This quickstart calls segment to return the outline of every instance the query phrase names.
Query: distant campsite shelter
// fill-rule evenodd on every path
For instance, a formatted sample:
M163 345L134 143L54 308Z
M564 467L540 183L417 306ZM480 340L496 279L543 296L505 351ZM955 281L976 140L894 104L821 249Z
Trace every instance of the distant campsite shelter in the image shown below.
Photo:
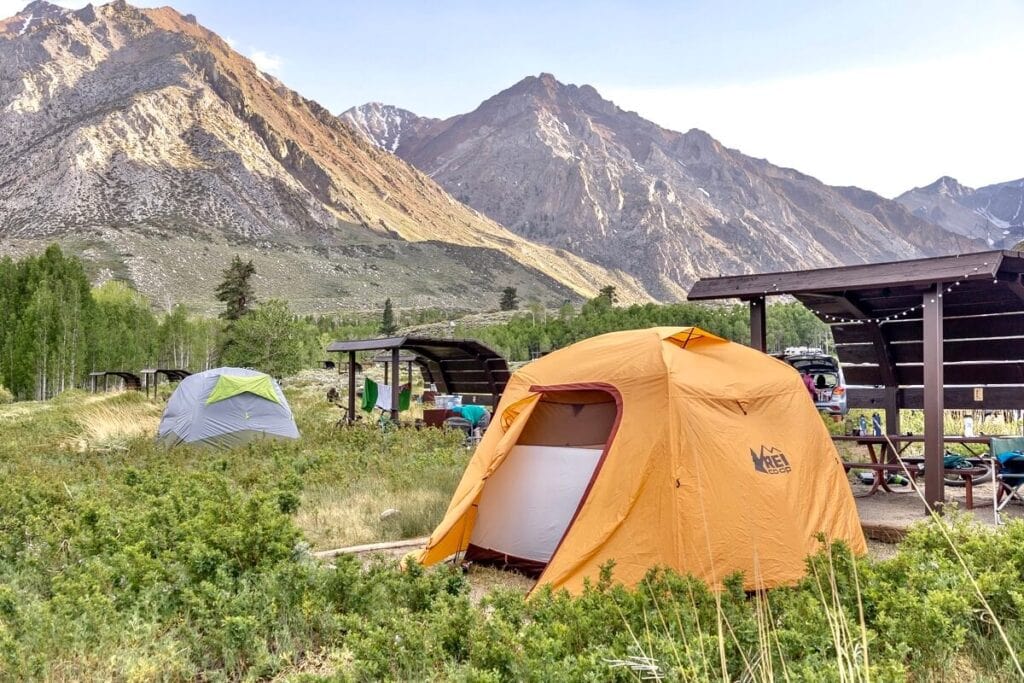
M142 391L142 381L138 374L128 371L95 371L89 373L90 392L94 393L98 392L101 381L104 393L108 390L109 380L111 377L122 380L125 390Z
M852 408L885 408L887 435L900 433L899 409L924 409L925 495L929 507L944 501L943 456L944 452L943 409L1024 409L1024 252L990 251L963 255L833 268L700 279L690 290L689 300L739 299L750 304L751 346L766 351L766 302L769 296L789 295L796 298L830 326L849 390L848 405Z
M166 378L168 382L179 382L192 374L191 372L181 369L157 368L148 368L140 371L143 387L148 398L151 390L154 398L157 396L157 390L159 382L159 376L162 375Z
M420 369L426 384L434 384L441 393L462 395L464 402L495 406L498 402L511 375L506 360L496 352L478 341L466 339L442 339L427 337L400 336L383 338L332 342L327 348L328 353L348 353L348 420L354 421L356 413L355 394L356 352L385 351L390 355L390 376L397 385L402 362L406 362L411 375L411 366L415 363ZM394 390L391 394L391 417L397 421L399 413L399 392ZM374 360L382 358L379 353Z

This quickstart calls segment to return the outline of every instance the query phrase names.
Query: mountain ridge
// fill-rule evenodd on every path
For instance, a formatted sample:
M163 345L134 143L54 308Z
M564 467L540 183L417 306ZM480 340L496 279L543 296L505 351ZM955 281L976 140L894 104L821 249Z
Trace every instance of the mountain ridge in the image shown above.
M703 130L672 131L618 107L590 86L565 85L548 72L522 80L483 101L475 110L442 120L419 117L405 109L394 152L432 177L459 199L521 235L569 251L594 262L631 273L660 298L681 298L689 284L702 275L814 267L925 256L982 248L983 244L955 235L909 213L901 205L868 191L829 187L800 171L783 168L728 148ZM365 125L366 106L349 109L340 116L372 141L376 131Z
M943 227L952 232L984 240L991 246L1008 248L1024 241L1024 178L973 188L965 186L950 176L942 176L935 181L923 187L916 187L898 196L896 200L914 214Z
M315 101L308 100L258 68L194 18L167 7L143 10L121 1L72 11L38 2L0 24L0 235L5 251L31 248L31 242L61 239L97 262L112 261L116 276L127 277L150 295L178 286L175 263L193 280L204 279L211 264L198 256L197 247L215 251L217 260L239 247L282 257L273 278L308 269L316 282L295 281L295 297L352 299L371 280L374 298L405 295L423 306L433 292L441 306L471 296L453 284L459 281L494 296L507 283L549 301L591 296L604 284L615 284L629 301L650 300L634 279L525 240L462 204L412 166L370 144ZM349 246L384 255L374 265L388 276L375 278L359 256L343 256L340 263L323 263L324 253L344 254ZM510 282L493 282L494 268Z

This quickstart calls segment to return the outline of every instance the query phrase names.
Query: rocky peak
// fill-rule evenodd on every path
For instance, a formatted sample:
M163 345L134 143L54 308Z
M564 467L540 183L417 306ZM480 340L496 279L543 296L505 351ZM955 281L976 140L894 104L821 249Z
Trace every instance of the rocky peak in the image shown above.
M395 153L401 145L414 144L422 128L438 121L437 120L419 116L408 110L378 102L370 102L345 111L340 116L341 120L360 132L379 148Z
M648 298L634 279L524 239L456 201L428 177L397 157L379 150L329 112L264 73L208 29L169 7L139 9L121 1L74 12L39 2L28 7L26 13L0 22L0 253L9 253L13 239L28 247L56 239L93 251L97 263L113 264L119 274L150 295L173 289L186 297L221 266L221 254L240 247L266 256L260 273L279 274L273 286L286 285L297 271L310 275L301 295L293 289L285 295L332 299L342 289L351 303L366 301L366 295L404 297L406 302L453 299L433 287L448 279L495 293L503 280L556 302L573 295L592 296L609 281L636 301ZM432 123L403 110L378 105L367 109L382 121L414 127Z
M702 274L777 270L904 258L955 250L953 236L910 214L900 205L870 193L846 193L793 170L778 167L727 148L706 132L695 128L685 133L668 130L606 100L591 86L564 85L548 72L524 79L486 100L476 109L422 130L418 144L398 147L397 153L441 183L457 198L522 235L635 276L660 298L680 298L689 284Z
M955 198L964 196L973 191L959 183L956 179L949 176L942 176L932 183L920 189L924 192L934 194Z
M9 18L0 18L0 34L12 34L16 36L23 35L43 24L50 21L59 19L71 13L71 10L41 0L37 0L27 5L17 14Z

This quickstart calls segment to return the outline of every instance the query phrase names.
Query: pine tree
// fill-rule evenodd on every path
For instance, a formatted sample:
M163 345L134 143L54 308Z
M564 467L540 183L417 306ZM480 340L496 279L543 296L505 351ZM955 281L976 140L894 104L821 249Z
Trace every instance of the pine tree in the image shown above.
M391 299L389 297L385 302L381 322L379 329L380 334L387 336L394 336L398 328L394 316Z
M500 304L500 310L505 311L515 310L518 309L518 301L517 288L509 286L503 289Z
M231 321L237 320L247 313L255 302L255 297L250 279L255 273L255 269L251 260L243 262L239 256L235 255L230 265L223 273L224 279L216 291L217 299L225 304L226 308L221 317Z
M612 285L608 285L600 289L598 296L603 299L609 304L614 304L618 302L617 296L616 287Z

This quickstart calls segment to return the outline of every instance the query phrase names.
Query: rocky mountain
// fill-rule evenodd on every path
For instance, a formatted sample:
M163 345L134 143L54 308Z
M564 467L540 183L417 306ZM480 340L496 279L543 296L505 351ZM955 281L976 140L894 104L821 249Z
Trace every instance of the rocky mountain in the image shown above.
M345 112L341 118L363 132L372 143L391 150L436 180L455 197L526 238L557 247L604 266L633 274L659 299L679 298L698 276L788 269L909 258L983 248L911 214L900 204L857 188L832 188L807 175L728 149L702 130L675 133L603 99L593 87L562 84L549 74L525 79L482 103L475 111L440 121L381 104L364 105Z
M73 11L37 1L0 25L0 254L27 252L55 240L83 254L100 277L124 277L157 299L207 305L225 262L235 251L254 256L260 278L257 294L285 296L305 310L343 305L377 307L389 295L400 305L496 305L500 288L517 285L521 295L554 302L577 296L591 296L606 283L615 284L627 299L644 300L648 294L630 277L589 263L574 255L532 243L455 200L425 174L368 142L322 107L285 87L196 21L169 8L139 9L120 1Z
M944 176L927 186L911 189L895 199L915 215L955 233L982 240L995 247L1010 247L1024 240L1024 178L974 189L962 185L954 178Z

